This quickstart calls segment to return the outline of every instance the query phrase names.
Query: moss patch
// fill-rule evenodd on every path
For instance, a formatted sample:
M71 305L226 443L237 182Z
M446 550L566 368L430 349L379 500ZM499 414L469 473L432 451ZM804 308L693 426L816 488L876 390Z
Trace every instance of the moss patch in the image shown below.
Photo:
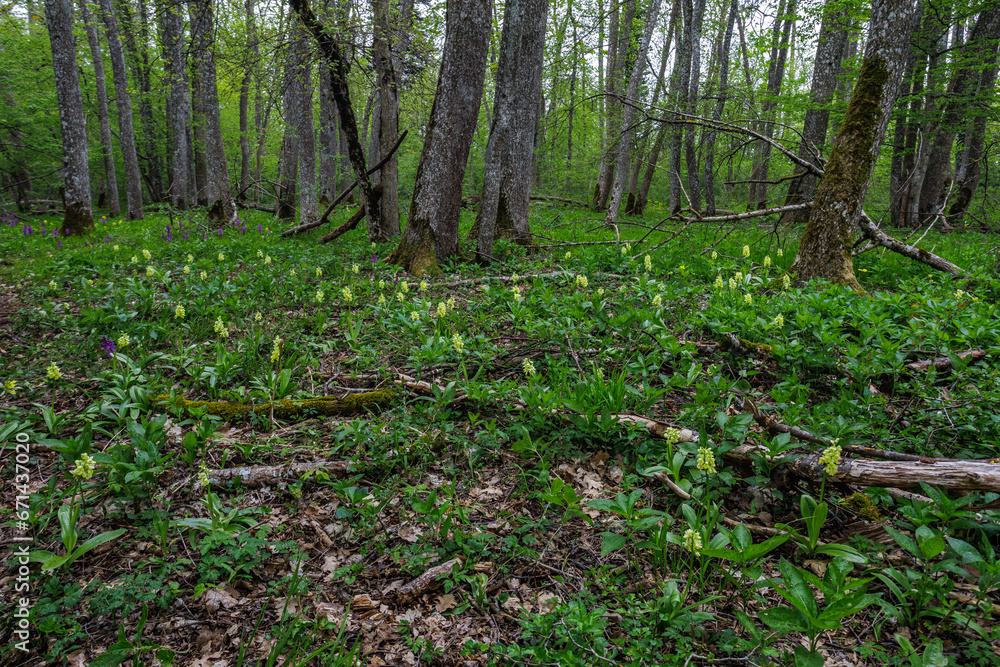
M396 392L394 388L349 395L343 398L323 396L306 399L286 399L258 405L251 405L222 401L193 401L180 397L171 397L163 394L155 397L154 402L158 404L170 404L181 405L188 413L192 409L206 408L208 414L216 415L227 421L244 421L251 412L263 416L269 416L273 406L273 414L275 418L286 420L304 419L318 415L327 416L351 415L383 408L390 403Z

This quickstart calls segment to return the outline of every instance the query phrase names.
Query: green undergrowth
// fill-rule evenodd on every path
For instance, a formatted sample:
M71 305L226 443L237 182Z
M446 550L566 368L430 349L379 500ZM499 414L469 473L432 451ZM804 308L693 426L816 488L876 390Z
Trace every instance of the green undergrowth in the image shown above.
M917 501L880 489L796 478L781 464L807 454L821 454L832 475L854 445L924 456L994 460L1000 447L1000 293L993 239L976 234L927 235L919 244L962 266L973 278L960 281L879 249L855 257L857 275L867 295L819 282L795 284L787 278L799 232L777 228L690 226L662 248L651 247L679 229L653 206L645 220L623 220L620 242L586 211L547 205L532 206L535 252L499 241L491 268L449 259L436 279L413 280L385 261L393 246L368 244L360 229L330 245L316 245L316 234L284 240L271 217L250 211L237 225L212 226L197 211L191 218L154 214L137 223L104 220L83 240L52 237L55 220L20 222L0 229L0 281L4 286L0 415L8 474L29 496L29 532L34 535L30 652L55 665L75 652L177 664L197 637L161 630L169 617L228 618L243 630L217 647L234 665L279 658L287 664L349 664L354 654L402 656L440 664L706 664L726 660L765 665L818 665L845 652L858 664L996 664L997 511L985 506L998 496L913 486ZM210 482L212 470L231 466L349 461L257 487ZM433 593L406 604L388 581L406 581L457 555L460 562ZM363 593L386 604L389 631L365 634L347 609ZM765 432L752 418L751 403L767 418L825 439L824 447ZM657 436L618 421L623 412L649 417L696 433L695 443L661 427ZM30 473L15 464L18 433L30 441ZM467 629L457 640L444 634L434 613ZM914 370L909 363L947 357L950 368ZM748 463L725 456L744 444L757 448ZM19 531L18 518L6 509L5 527ZM425 388L396 384L401 373ZM957 356L979 348L980 360Z

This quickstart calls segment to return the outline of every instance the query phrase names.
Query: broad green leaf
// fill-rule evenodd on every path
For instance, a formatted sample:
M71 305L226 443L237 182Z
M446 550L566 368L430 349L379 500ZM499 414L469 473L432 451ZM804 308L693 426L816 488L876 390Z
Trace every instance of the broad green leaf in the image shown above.
M824 657L819 652L813 651L809 651L805 646L795 646L794 651L794 663L795 667L823 667L825 663Z
M627 540L624 536L610 532L601 533L603 538L601 549L602 558L612 552L622 548L626 545Z
M766 624L773 629L782 632L808 632L810 628L810 624L807 618L803 614L796 610L789 607L778 607L762 610L758 613L758 617Z

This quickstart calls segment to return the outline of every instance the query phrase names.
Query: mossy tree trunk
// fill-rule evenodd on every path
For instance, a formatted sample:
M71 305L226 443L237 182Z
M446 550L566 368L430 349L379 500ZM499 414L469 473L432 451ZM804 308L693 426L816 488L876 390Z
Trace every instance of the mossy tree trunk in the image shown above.
M801 281L819 277L862 291L854 273L851 251L854 230L861 215L877 158L906 67L917 0L875 0L872 9L868 40L855 86L823 177L818 188L809 219L792 269Z
M437 261L458 254L458 226L465 169L482 98L491 25L491 3L487 0L455 0L447 4L445 41L437 87L416 178L406 229L400 244L387 260L391 263L399 265L415 276L441 273Z

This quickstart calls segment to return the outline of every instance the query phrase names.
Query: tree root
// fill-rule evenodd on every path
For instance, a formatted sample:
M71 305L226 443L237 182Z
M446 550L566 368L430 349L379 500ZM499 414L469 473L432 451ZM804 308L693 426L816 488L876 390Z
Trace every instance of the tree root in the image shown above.
M303 475L324 474L334 477L343 477L348 474L352 465L350 461L316 461L292 463L275 466L250 466L211 470L208 474L210 487L222 487L239 478L244 487L281 486L300 481Z

